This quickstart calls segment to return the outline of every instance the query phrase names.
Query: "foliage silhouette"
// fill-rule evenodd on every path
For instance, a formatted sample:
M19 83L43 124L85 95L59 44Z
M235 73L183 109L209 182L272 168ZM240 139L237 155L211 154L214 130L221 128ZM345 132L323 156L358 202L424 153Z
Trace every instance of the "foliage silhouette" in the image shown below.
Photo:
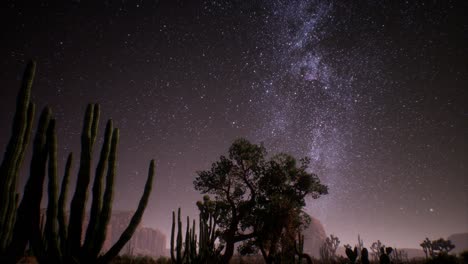
M225 249L221 258L221 263L228 263L233 256L235 243L244 242L244 252L259 250L267 263L283 258L294 259L295 252L294 248L297 233L309 223L310 217L302 210L305 205L305 198L309 196L316 199L323 195L329 193L327 187L321 183L317 175L308 172L309 159L301 159L299 164L293 156L282 153L267 159L267 153L264 147L251 143L247 140L242 138L234 141L229 149L229 157L221 156L212 166L210 170L196 172L197 176L194 182L195 189L204 194L212 195L217 204L220 211L218 222L219 239ZM248 251L246 247L252 247Z
M446 240L442 238L435 240L432 241L427 238L419 245L423 248L423 250L426 256L427 259L429 257L434 258L441 254L447 254L452 250L455 248L455 247L450 240Z
M336 252L339 246L340 242L339 238L331 233L330 237L327 237L322 245L319 250L321 260L325 262L330 262L335 260L336 258Z

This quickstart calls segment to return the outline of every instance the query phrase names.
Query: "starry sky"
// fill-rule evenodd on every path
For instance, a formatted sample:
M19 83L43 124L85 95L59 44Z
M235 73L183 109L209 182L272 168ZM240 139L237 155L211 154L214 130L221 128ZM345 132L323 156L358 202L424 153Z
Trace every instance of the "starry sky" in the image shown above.
M26 62L33 57L39 63L32 97L39 109L50 104L56 117L62 169L68 152L79 153L81 124L87 103L101 103L101 138L106 118L112 118L121 131L114 209L135 209L142 192L150 159L155 158L157 175L152 195L143 220L145 226L156 227L169 235L172 211L181 206L184 214L196 215L195 202L202 196L192 189L196 171L207 169L229 146L235 138L244 137L255 143L264 143L269 153L287 152L297 157L309 156L313 162L311 168L329 188L329 194L317 200L308 201L306 212L322 221L327 233L338 235L343 243L355 244L359 233L367 246L378 239L388 245L400 247L417 247L426 236L432 239L468 231L468 31L467 3L462 1L353 1L261 0L95 1L74 0L58 4L38 0L33 4L20 1L3 1L1 11L0 78L0 147L5 148L9 136L15 98ZM18 188L22 189L27 170L25 166Z

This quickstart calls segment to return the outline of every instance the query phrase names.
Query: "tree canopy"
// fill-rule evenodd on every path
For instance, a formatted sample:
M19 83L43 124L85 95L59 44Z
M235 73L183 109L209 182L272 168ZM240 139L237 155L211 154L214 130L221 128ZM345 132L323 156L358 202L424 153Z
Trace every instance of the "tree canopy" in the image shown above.
M297 161L293 156L283 153L276 154L268 158L266 150L263 145L255 145L243 138L234 141L230 147L227 156L220 156L219 160L213 163L211 169L197 172L197 176L194 182L195 189L202 193L211 195L216 203L218 212L217 231L218 237L224 248L222 262L227 263L234 253L234 247L236 243L243 242L240 248L240 252L246 254L260 250L266 261L271 263L275 258L281 257L288 252L294 257L295 236L309 223L310 218L303 210L306 204L305 199L309 196L315 199L329 192L327 186L321 184L318 176L309 171L309 159L304 158Z

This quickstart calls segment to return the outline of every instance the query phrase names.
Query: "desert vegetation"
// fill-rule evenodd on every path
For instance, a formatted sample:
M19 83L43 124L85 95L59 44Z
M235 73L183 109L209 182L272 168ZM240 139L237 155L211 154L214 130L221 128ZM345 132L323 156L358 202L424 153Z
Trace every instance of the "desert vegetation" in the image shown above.
M148 175L142 196L130 223L115 244L106 253L102 250L111 213L119 136L119 130L113 126L112 120L107 121L104 138L93 176L93 151L99 125L100 109L99 104L89 104L86 110L82 129L80 158L75 190L71 200L70 209L66 206L73 159L72 152L68 155L64 174L59 188L57 170L58 166L56 124L51 108L45 107L41 112L34 138L28 178L22 195L16 192L16 184L33 129L35 106L31 99L31 92L36 66L35 62L30 62L26 68L17 100L11 135L0 169L0 259L1 263L135 263L174 263L179 264L200 263L362 263L398 264L403 263L467 263L468 253L463 253L459 256L449 255L454 246L450 240L439 239L430 241L427 237L420 245L425 253L425 259L410 260L403 250L385 246L381 241L373 242L368 251L359 235L356 246L344 245L345 255L338 255L339 237L332 235L326 238L320 249L320 258L316 259L304 252L304 238L302 231L309 225L310 217L304 210L306 197L317 199L329 193L327 186L321 183L317 175L309 172L309 161L306 157L299 160L285 153L269 155L263 145L254 144L243 138L236 139L229 148L227 156L220 156L210 169L198 172L193 184L203 197L196 205L199 211L198 224L195 219L183 218L181 208L173 212L169 256L156 259L146 256L118 255L130 239L141 220L151 192L154 175L154 161L150 162ZM84 218L91 179L93 179L89 223L84 231ZM48 203L45 214L41 214L41 202L45 182L47 182L46 194Z
M38 263L109 263L120 251L129 240L140 222L150 196L154 174L154 161L151 161L143 194L129 225L121 235L119 240L106 252L101 252L106 234L107 226L112 210L119 130L113 127L112 119L107 122L104 139L94 177L90 218L86 231L82 229L91 178L93 151L99 124L100 109L98 104L89 104L86 110L81 137L81 151L76 186L69 209L70 217L66 216L66 203L73 157L71 152L68 156L59 194L57 167L57 147L56 122L49 107L42 110L34 139L29 175L21 199L16 190L16 183L29 141L34 121L35 106L31 99L31 91L36 68L35 62L30 62L26 68L18 97L11 136L0 169L0 232L1 236L0 255L1 263L17 263L25 254L28 247ZM46 175L47 177L47 207L45 217L41 217L41 202ZM81 239L85 231L84 241Z
M187 217L185 241L182 241L182 224L180 218L180 208L177 215L177 239L174 230L176 225L174 212L171 239L171 260L176 263L228 263L232 258L235 252L235 245L240 255L247 255L260 254L266 263L274 263L291 261L300 263L303 258L311 263L311 257L303 252L303 237L300 232L306 227L310 220L309 216L303 210L306 197L318 198L328 192L327 186L321 184L317 175L308 172L309 161L306 157L298 162L294 157L283 153L277 154L268 159L266 150L263 146L254 144L243 138L234 141L228 151L229 155L220 157L218 161L214 162L209 170L197 172L197 176L194 182L194 188L204 194L203 201L199 201L197 205L200 212L199 223L198 246L195 231L195 222L190 226L190 222ZM210 195L215 198L211 200Z

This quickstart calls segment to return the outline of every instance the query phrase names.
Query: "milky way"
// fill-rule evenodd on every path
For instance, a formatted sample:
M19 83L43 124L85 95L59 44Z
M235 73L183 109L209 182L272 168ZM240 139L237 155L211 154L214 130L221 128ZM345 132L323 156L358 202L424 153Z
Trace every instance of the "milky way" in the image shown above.
M259 110L263 112L266 121L258 132L256 138L268 142L275 151L294 151L296 155L309 156L312 161L312 170L320 175L330 188L333 195L318 203L309 200L312 214L326 221L328 208L350 197L345 194L360 189L360 184L344 179L349 172L349 155L361 155L353 152L353 135L356 131L356 126L361 126L365 120L361 120L356 113L356 104L362 104L359 92L352 84L356 75L370 69L378 64L378 58L371 53L376 47L364 51L360 50L354 51L353 58L338 58L342 64L337 66L325 57L335 52L334 56L340 56L340 52L332 47L323 44L337 26L333 20L334 3L329 1L297 1L292 6L286 2L275 1L268 6L272 11L272 18L267 23L273 34L273 42L267 43L275 46L276 68L272 75L258 84L261 89L259 96ZM341 24L351 23L348 16L342 19ZM366 73L367 77L375 77L375 75Z
M128 210L135 207L144 183L149 160L155 158L157 167L154 191L143 223L169 233L171 211L180 206L185 214L196 215L194 202L202 196L193 190L194 172L209 168L236 137L245 137L256 143L264 143L269 153L287 152L299 157L311 157L311 168L330 189L330 194L308 202L307 211L323 222L327 233L337 234L344 243L354 244L359 233L366 244L379 239L390 245L415 248L427 236L433 239L468 230L467 193L468 127L467 18L456 1L425 2L365 1L327 1L283 0L235 1L214 1L128 1L117 3L86 3L78 1L62 4L21 5L8 0L0 15L5 35L1 50L3 59L0 63L2 86L0 93L0 120L3 127L10 122L16 90L25 62L32 57L38 61L38 73L33 91L33 99L39 107L51 105L56 115L62 163L69 151L78 152L81 120L87 102L100 102L103 119L112 118L121 130L115 208ZM6 146L9 130L1 129L0 146Z

